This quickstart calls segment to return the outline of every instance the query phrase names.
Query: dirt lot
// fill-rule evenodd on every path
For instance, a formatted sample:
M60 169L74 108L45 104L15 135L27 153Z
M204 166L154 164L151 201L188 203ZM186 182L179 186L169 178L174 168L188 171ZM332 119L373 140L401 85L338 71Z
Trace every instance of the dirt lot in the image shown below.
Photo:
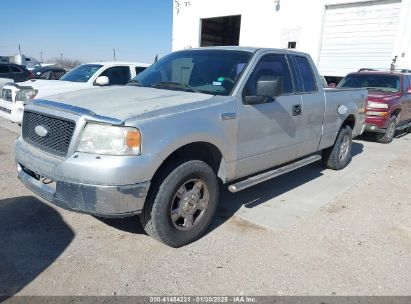
M288 175L241 194L233 195L224 190L216 220L208 234L195 243L180 249L169 248L151 239L144 234L136 218L120 220L103 220L62 210L40 201L27 191L17 179L11 151L15 133L0 127L0 294L45 295L274 295L411 295L411 152L410 135L396 139L391 149L396 149L388 165L373 171L364 172L360 182L342 192L330 202L319 204L303 217L296 216L296 221L276 229L263 225L245 220L226 206L235 204L242 197L252 197L262 188L270 199L276 198L276 183L289 184L282 193L282 196L307 186L303 183L293 187L293 175ZM309 197L301 195L300 200L303 210L305 201ZM362 167L353 161L351 168ZM309 170L320 171L318 164Z

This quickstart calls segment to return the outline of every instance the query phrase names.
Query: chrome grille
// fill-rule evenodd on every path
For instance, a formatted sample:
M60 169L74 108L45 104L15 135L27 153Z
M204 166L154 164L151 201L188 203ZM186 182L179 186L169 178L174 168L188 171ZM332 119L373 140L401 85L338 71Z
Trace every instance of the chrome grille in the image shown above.
M75 127L75 122L29 111L25 111L23 116L22 133L23 139L30 144L52 154L63 157L67 155L69 147ZM46 130L45 135L40 132L36 131L36 126Z
M10 89L2 89L2 94L1 98L4 100L11 102L12 102L12 90Z

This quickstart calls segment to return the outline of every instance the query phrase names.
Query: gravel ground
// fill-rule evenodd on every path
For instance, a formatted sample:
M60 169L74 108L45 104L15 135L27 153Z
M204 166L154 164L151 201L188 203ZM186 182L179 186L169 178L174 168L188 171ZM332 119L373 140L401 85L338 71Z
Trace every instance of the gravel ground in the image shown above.
M17 179L12 154L12 143L16 135L8 130L0 127L0 294L37 295L320 295L411 295L411 144L388 167L376 172L312 215L289 228L280 230L270 230L250 223L235 216L228 216L221 208L210 232L200 240L188 246L178 249L169 248L151 239L143 233L137 218L118 220L103 220L62 210L40 201L27 191ZM223 199L230 199L230 194L224 192ZM396 140L411 140L411 135Z

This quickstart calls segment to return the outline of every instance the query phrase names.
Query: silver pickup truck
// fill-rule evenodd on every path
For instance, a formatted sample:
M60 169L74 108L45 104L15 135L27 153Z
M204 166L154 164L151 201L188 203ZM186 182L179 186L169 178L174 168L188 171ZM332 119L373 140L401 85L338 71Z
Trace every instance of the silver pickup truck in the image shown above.
M173 53L163 58L133 79L127 87L104 87L55 95L43 100L34 100L26 105L22 125L22 135L16 140L15 153L19 179L32 191L47 201L66 209L103 217L125 217L139 214L142 225L149 235L173 247L183 246L197 239L205 232L213 217L218 203L220 184L228 185L231 192L236 192L284 173L321 159L328 168L338 170L344 168L351 160L352 138L362 133L364 126L364 113L367 91L360 89L324 89L319 75L310 57L303 53L286 50L233 47L219 47L186 50Z

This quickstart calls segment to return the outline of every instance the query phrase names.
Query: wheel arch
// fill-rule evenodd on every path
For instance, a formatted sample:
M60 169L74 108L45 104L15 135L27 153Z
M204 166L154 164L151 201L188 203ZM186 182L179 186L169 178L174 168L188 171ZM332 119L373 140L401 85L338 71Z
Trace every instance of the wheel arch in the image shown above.
M391 115L394 116L396 116L398 119L400 112L401 114L401 110L403 110L399 107L398 107L393 110Z
M174 164L179 162L182 160L199 160L203 161L209 165L213 170L220 180L224 183L226 182L228 178L226 164L223 154L220 149L215 144L205 141L197 141L193 142L187 143L173 149L163 160L159 166L156 170L152 179L153 180L157 179L160 174L164 172L168 168Z
M346 126L350 126L350 127L353 131L356 125L356 119L354 114L349 114L342 123L340 129L345 127Z

